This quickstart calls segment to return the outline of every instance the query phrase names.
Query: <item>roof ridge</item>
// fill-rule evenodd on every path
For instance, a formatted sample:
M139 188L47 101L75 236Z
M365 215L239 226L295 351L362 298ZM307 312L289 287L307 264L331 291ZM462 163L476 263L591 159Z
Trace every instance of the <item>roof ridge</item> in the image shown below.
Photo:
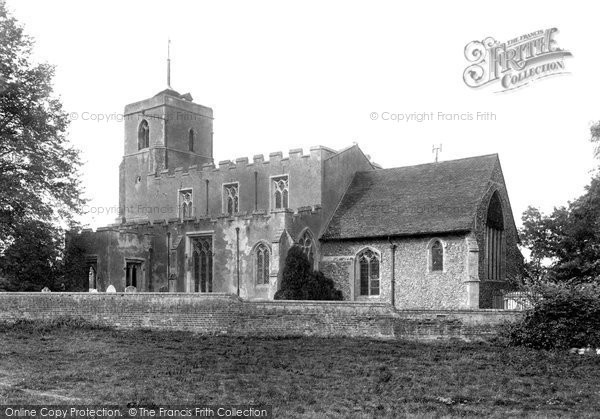
M372 172L382 173L380 172L391 171L397 169L415 167L431 165L438 165L466 160L476 159L486 157L496 156L499 157L499 153L490 153L490 154L474 156L461 158L450 160L441 161L439 162L421 163L414 165L399 166L390 168L383 168ZM370 170L366 172L371 172Z
M355 144L352 145L337 151L326 147L329 151L333 151L334 153L334 154L324 159L324 161L328 160L334 157L338 156L343 153L353 148L358 146Z

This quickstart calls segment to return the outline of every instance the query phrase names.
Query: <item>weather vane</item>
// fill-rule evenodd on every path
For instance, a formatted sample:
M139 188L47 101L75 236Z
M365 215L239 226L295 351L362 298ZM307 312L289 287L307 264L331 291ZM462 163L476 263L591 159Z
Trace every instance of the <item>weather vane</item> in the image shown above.
M438 161L438 156L439 154L442 150L442 145L441 143L436 147L435 143L432 147L432 153L435 153L435 163L439 162Z

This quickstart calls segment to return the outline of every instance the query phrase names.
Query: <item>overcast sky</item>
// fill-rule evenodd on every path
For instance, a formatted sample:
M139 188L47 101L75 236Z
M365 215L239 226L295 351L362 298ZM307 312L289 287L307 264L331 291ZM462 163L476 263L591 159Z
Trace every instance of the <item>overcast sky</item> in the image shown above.
M123 123L115 121L103 122L82 119L94 115L122 114L125 104L151 97L166 86L166 39L171 38L172 86L181 93L192 92L195 102L214 108L214 161L272 152L323 145L339 150L355 142L384 168L432 162L432 143L443 143L442 160L499 152L516 222L529 204L547 211L581 195L595 165L589 140L589 122L600 119L600 107L596 105L600 86L600 57L595 31L600 5L545 1L531 2L463 2L460 8L452 2L387 2L177 1L54 1L10 0L6 3L36 42L36 59L56 65L55 89L74 118L68 138L83 151L83 179L92 207L118 206L118 168L123 152ZM556 44L574 55L565 61L566 75L549 77L508 93L494 93L494 88L470 89L463 81L465 44L491 36L503 42L535 30L557 27ZM434 112L437 120L420 122L383 121L383 112L392 114ZM496 120L439 121L438 114L495 113ZM113 222L115 217L89 214L83 220L94 227ZM374 111L380 118L370 119Z

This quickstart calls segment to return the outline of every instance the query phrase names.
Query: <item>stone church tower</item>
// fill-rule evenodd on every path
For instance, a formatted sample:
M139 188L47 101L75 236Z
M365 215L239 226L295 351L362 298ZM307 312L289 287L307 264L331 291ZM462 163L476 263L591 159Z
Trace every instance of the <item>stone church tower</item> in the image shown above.
M150 98L126 105L124 112L124 152L119 175L119 207L123 212L120 221L127 221L145 218L135 209L140 205L147 205L148 189L147 178L178 167L187 169L194 165L201 166L207 163L213 163L213 112L211 108L194 103L190 93L181 94L170 87L170 60L168 60L167 88Z

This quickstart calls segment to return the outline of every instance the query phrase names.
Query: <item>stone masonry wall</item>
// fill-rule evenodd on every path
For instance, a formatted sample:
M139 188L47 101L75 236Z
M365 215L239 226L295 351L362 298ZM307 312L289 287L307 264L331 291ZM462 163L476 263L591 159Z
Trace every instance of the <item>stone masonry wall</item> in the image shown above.
M494 296L498 296L512 289L511 280L517 280L523 273L523 257L518 247L519 239L501 167L498 160L495 167L486 192L478 207L475 226L475 233L479 248L479 259L480 297L480 308L492 308ZM497 191L501 201L504 220L504 244L505 258L501 269L505 280L497 281L488 280L485 270L485 228L488 208L491 197Z
M147 293L132 294L116 293L0 293L0 321L14 321L20 319L40 320L65 317L82 318L92 322L127 329L144 327L159 330L182 330L205 334L224 334L238 336L336 336L390 339L426 340L444 338L484 339L495 335L499 323L516 320L521 312L497 310L412 310L397 311L387 304L355 302L268 301L258 302L247 302L227 294L199 295L195 294Z
M213 245L213 292L237 293L237 235L239 234L240 294L243 299L270 299L278 289L278 283L287 251L281 240L289 237L289 242L297 242L305 231L310 231L315 236L322 223L321 209L308 207L297 211L285 210L234 215L229 217L191 219L149 223L133 223L83 232L88 257L97 261L97 289L104 292L110 284L121 293L125 288L125 267L127 259L134 258L142 264L137 285L137 290L155 292L168 287L169 274L175 275L177 279L175 288L170 291L191 292L193 283L193 267L189 239L195 235L211 236ZM255 248L260 243L266 244L270 252L270 279L268 285L256 284ZM320 244L315 240L315 259L319 258Z
M448 235L436 237L400 238L391 240L395 245L395 271L394 275L395 287L395 307L399 309L462 309L468 307L466 282L468 278L467 265L467 244L465 235ZM327 276L333 279L338 289L342 290L345 300L367 300L391 304L392 256L390 242L386 240L351 240L346 241L328 241L321 244L322 261L319 269ZM366 297L360 296L359 282L355 273L356 254L367 247L377 252L380 256L380 295L376 297ZM431 272L429 260L429 245L436 239L441 240L444 248L444 269L440 272Z

